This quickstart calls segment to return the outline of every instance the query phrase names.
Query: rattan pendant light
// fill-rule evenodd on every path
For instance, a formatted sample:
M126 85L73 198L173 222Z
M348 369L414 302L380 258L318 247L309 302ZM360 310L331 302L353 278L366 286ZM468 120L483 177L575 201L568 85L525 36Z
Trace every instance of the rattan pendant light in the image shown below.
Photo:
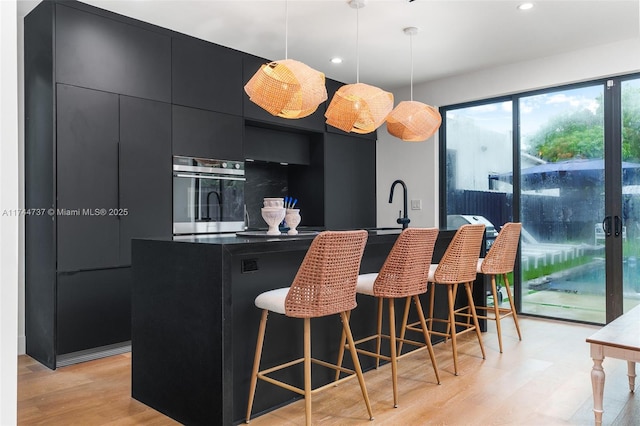
M359 56L356 52L357 80L356 84L344 85L336 92L329 105L325 114L326 123L343 131L364 134L373 132L382 124L393 107L393 94L376 87L359 82ZM365 5L363 0L350 0L349 5L357 10ZM356 31L356 50L358 47L358 38L359 27Z
M392 112L387 116L387 129L390 134L404 141L413 142L425 141L435 133L441 125L442 119L440 114L436 108L417 101L413 101L413 57L412 38L419 30L414 27L404 28L404 32L411 37L411 101L401 101Z
M300 62L288 58L288 2L285 2L286 17L285 32L285 59L262 65L256 73L247 83L244 87L245 91L249 96L250 100L273 115L289 119L296 119L305 117L314 113L320 104L328 99L325 83L325 75Z

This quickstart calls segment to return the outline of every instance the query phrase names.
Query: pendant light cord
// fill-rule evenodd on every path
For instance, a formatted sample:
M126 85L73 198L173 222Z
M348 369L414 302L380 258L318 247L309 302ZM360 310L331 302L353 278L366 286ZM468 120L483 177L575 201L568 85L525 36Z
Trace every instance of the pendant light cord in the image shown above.
M289 1L285 0L285 59L288 59L288 2Z
M410 52L411 64L410 85L410 100L413 101L413 78L414 68L413 47L413 34L410 34Z
M356 83L359 83L359 10L360 6L356 7Z

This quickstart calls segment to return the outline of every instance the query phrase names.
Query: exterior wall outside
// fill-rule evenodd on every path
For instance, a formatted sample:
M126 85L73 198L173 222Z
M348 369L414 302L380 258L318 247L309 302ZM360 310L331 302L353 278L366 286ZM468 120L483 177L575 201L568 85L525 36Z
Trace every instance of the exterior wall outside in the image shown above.
M640 37L558 55L507 65L442 79L414 86L414 99L437 107L478 100L607 77L632 73L640 71ZM384 125L379 130L379 138L377 144L377 216L378 226L396 226L395 219L401 202L399 197L392 205L387 202L391 183L398 178L406 181L410 199L421 199L423 209L419 211L408 211L412 226L438 226L438 141L436 136L423 143L404 143L388 134ZM408 86L393 91L396 103L410 98Z

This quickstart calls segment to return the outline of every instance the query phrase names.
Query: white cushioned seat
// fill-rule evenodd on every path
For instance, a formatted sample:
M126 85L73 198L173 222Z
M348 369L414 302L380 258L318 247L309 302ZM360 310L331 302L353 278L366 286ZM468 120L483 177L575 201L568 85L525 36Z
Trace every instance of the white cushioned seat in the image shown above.
M477 264L477 272L479 273L483 272L481 270L483 264L484 258L479 258Z
M431 264L429 269L428 280L430 282L434 282L435 280L435 272L438 266L438 264Z
M358 278L356 288L356 292L360 294L364 294L374 296L374 285L375 281L378 276L378 273L368 273L366 274L362 274L358 275Z
M285 287L264 292L257 296L254 303L258 308L262 309L266 309L272 312L284 315L285 313L285 300L287 295L289 291L289 287Z

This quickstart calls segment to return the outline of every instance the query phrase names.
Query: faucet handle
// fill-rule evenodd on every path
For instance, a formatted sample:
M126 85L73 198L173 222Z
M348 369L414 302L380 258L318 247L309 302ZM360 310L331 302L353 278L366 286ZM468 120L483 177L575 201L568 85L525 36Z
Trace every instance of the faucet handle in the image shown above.
M402 228L405 229L407 228L409 223L410 223L410 219L407 217L400 217L397 219L397 223L402 225Z

